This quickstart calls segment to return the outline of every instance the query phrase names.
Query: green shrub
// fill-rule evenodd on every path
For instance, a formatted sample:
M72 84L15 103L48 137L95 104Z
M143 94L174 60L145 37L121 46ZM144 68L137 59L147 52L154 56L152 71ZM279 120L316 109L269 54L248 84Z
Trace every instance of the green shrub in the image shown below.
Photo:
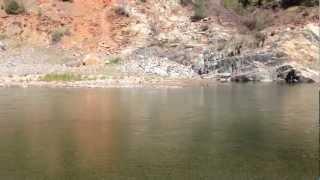
M249 18L246 18L242 20L242 24L249 30L251 31L256 29L257 22L255 18L251 17L247 17Z
M180 4L184 6L191 4L192 4L192 0L180 0Z
M53 81L78 81L82 80L81 76L79 75L77 75L69 73L64 73L66 74L48 74L41 78L39 79L42 81L52 82Z
M223 6L228 9L233 9L237 7L238 5L239 7L239 3L238 0L223 0Z
M286 8L293 6L301 5L308 6L315 6L319 5L319 1L317 0L282 0L280 1L281 7Z
M255 47L258 48L260 47L264 47L265 41L267 37L266 36L266 35L260 32L255 32L254 31L253 36L256 42Z
M20 3L15 0L5 0L4 3L4 9L7 14L11 14L15 15L23 13L25 10L23 3Z
M0 33L0 40L3 40L8 38L8 36L6 34L2 33Z
M268 8L268 6L271 7L278 7L287 8L293 6L300 6L298 5L307 6L318 6L319 4L319 0L223 0L223 5L227 8L232 9L243 8L245 9L249 7L255 7L255 6ZM211 0L207 0L209 1Z
M251 1L249 0L239 0L239 3L245 8L251 4Z
M60 41L61 41L61 40L64 35L65 34L59 31L54 31L51 36L51 39L52 43L56 43Z
M111 57L107 62L107 64L119 64L121 62L121 58L119 57Z
M69 34L69 30L65 28L59 28L55 30L54 30L51 35L51 42L53 43L57 43L61 41L64 36Z
M206 0L196 0L195 4L194 5L194 14L191 18L192 21L198 21L206 17L205 1Z
M272 19L266 14L255 14L247 17L243 17L242 23L248 30L253 31L260 31L264 29L270 25L272 21Z

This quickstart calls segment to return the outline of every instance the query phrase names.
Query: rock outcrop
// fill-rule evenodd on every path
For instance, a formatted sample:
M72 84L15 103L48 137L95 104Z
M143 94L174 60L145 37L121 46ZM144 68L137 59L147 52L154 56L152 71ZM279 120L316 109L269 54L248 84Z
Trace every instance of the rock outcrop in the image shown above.
M267 41L266 46L261 48L249 49L244 49L244 52L237 52L232 49L238 50L234 47L240 46L238 44L225 46L222 50L216 49L209 49L205 50L197 63L193 65L193 69L200 75L205 78L216 78L225 81L281 81L285 80L289 72L294 70L299 78L298 82L320 82L319 73L320 66L319 55L319 35L317 29L319 27L310 24L303 28L291 31L287 30L279 32L275 37L271 37ZM236 40L235 43L239 43Z
M173 61L164 56L155 49L151 48L142 48L133 52L127 59L124 66L123 71L130 74L150 75L157 76L173 78L192 78L196 76L196 73L192 70L191 65L187 66Z

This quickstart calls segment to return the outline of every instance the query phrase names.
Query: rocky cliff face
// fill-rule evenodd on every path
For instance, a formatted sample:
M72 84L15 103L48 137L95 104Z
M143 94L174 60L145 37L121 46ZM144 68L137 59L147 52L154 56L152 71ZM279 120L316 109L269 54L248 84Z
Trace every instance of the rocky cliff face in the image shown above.
M319 19L314 10L296 10L300 19L291 23L287 19L281 18L259 32L249 31L245 32L237 26L238 20L232 12L225 9L216 0L219 10L211 7L212 13L208 17L196 22L191 21L194 14L191 6L182 6L179 0L157 0L137 1L95 0L90 1L80 0L74 0L70 2L50 0L22 0L26 7L26 12L16 15L8 15L4 10L0 11L0 35L2 44L0 52L1 62L7 65L9 61L19 66L19 62L46 64L41 56L42 51L34 50L27 56L19 55L19 61L11 57L17 57L17 53L29 48L39 49L39 47L50 49L45 57L50 56L50 52L57 50L64 59L55 63L60 65L77 64L81 67L81 60L86 56L93 53L103 61L113 56L121 58L119 73L127 74L152 75L179 78L200 78L217 79L223 81L283 81L290 71L294 70L303 82L320 82L319 41ZM289 9L282 13L292 15L293 10ZM59 68L55 68L49 72L59 72ZM274 16L281 16L278 11ZM54 64L53 59L49 64ZM102 67L106 63L100 63Z
M206 77L216 77L224 81L226 80L245 81L273 81L284 80L290 70L295 70L301 77L301 82L319 82L319 69L320 65L319 58L319 27L312 24L309 24L304 27L293 30L287 29L279 32L267 38L264 47L251 50L249 49L239 54L230 55L223 51L219 51L215 49L204 51L202 60L195 66L195 70Z

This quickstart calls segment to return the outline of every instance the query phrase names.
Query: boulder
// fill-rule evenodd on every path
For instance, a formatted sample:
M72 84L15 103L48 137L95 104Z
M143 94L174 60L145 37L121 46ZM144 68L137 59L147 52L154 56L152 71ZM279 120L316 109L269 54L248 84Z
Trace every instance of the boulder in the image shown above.
M236 82L245 82L254 81L247 76L248 75L236 75L238 76L233 76L231 79L231 81Z
M320 78L319 79L320 75L319 72L309 69L297 64L291 63L293 64L285 64L281 66L276 69L277 79L279 81L285 81L288 83L310 83L319 82Z
M290 70L287 74L285 78L285 81L289 84L300 82L300 76L298 76L296 70L292 69L293 70Z

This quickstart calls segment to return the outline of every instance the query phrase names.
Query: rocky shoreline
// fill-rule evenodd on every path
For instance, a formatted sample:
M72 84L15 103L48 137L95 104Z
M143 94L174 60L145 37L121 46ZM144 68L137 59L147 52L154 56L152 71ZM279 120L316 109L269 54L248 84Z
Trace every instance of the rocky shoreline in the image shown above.
M20 76L4 77L0 77L0 88L8 88L12 87L27 88L39 87L54 88L138 88L142 87L161 88L170 88L197 87L206 87L219 84L223 84L240 83L235 81L224 81L214 78L208 78L208 79L196 77L192 78L174 78L152 77L144 76L146 77L138 76L110 77L106 78L101 75L96 77L96 79L90 79L74 81L73 80L67 81L46 81L42 79L44 75L30 75L28 76ZM274 82L268 81L261 81L260 83L275 83L286 84L286 81L278 81ZM257 81L251 81L251 83L257 83ZM313 84L320 85L320 83L315 83Z
M35 50L26 57L21 52L16 56L10 56L10 58L0 63L0 87L55 87L78 88L76 87L95 88L124 87L167 87L206 86L217 83L246 82L272 82L281 83L285 82L290 71L295 71L300 83L320 83L320 76L319 72L296 63L283 60L273 53L255 52L238 56L229 57L220 54L215 51L210 51L206 50L197 55L195 63L191 60L184 64L170 59L179 59L179 57L167 57L175 52L167 53L162 53L152 48L144 48L133 51L128 55L119 56L116 63L114 58L92 55L88 55L84 58L80 60L70 60L63 62L48 63L48 59L37 58L42 54L37 54ZM13 53L10 51L3 52L8 56Z
M148 86L177 86L181 87L196 84L205 85L209 83L244 82L280 82L289 81L295 83L320 83L319 40L319 27L313 24L291 30L283 29L268 37L263 47L258 46L254 48L249 47L249 42L243 35L221 34L220 29L208 44L194 43L188 43L189 39L176 40L172 42L168 40L154 40L154 44L146 44L141 47L126 48L122 51L112 55L101 52L86 53L79 49L66 49L53 46L46 47L34 45L28 43L15 47L9 39L5 40L1 43L0 56L0 87L18 86L25 87L41 86L56 87L125 87ZM166 39L170 35L161 37Z
M195 86L208 86L211 84L216 83L216 81L201 80L183 79L177 80L179 79L159 79L147 80L143 78L136 78L130 77L128 78L120 79L98 80L77 81L67 82L56 81L48 82L36 80L19 81L13 80L15 81L6 81L0 82L0 88L13 87L20 87L24 88L37 87L62 88L125 88L144 87L148 87L159 88L163 87L170 88L177 88Z

